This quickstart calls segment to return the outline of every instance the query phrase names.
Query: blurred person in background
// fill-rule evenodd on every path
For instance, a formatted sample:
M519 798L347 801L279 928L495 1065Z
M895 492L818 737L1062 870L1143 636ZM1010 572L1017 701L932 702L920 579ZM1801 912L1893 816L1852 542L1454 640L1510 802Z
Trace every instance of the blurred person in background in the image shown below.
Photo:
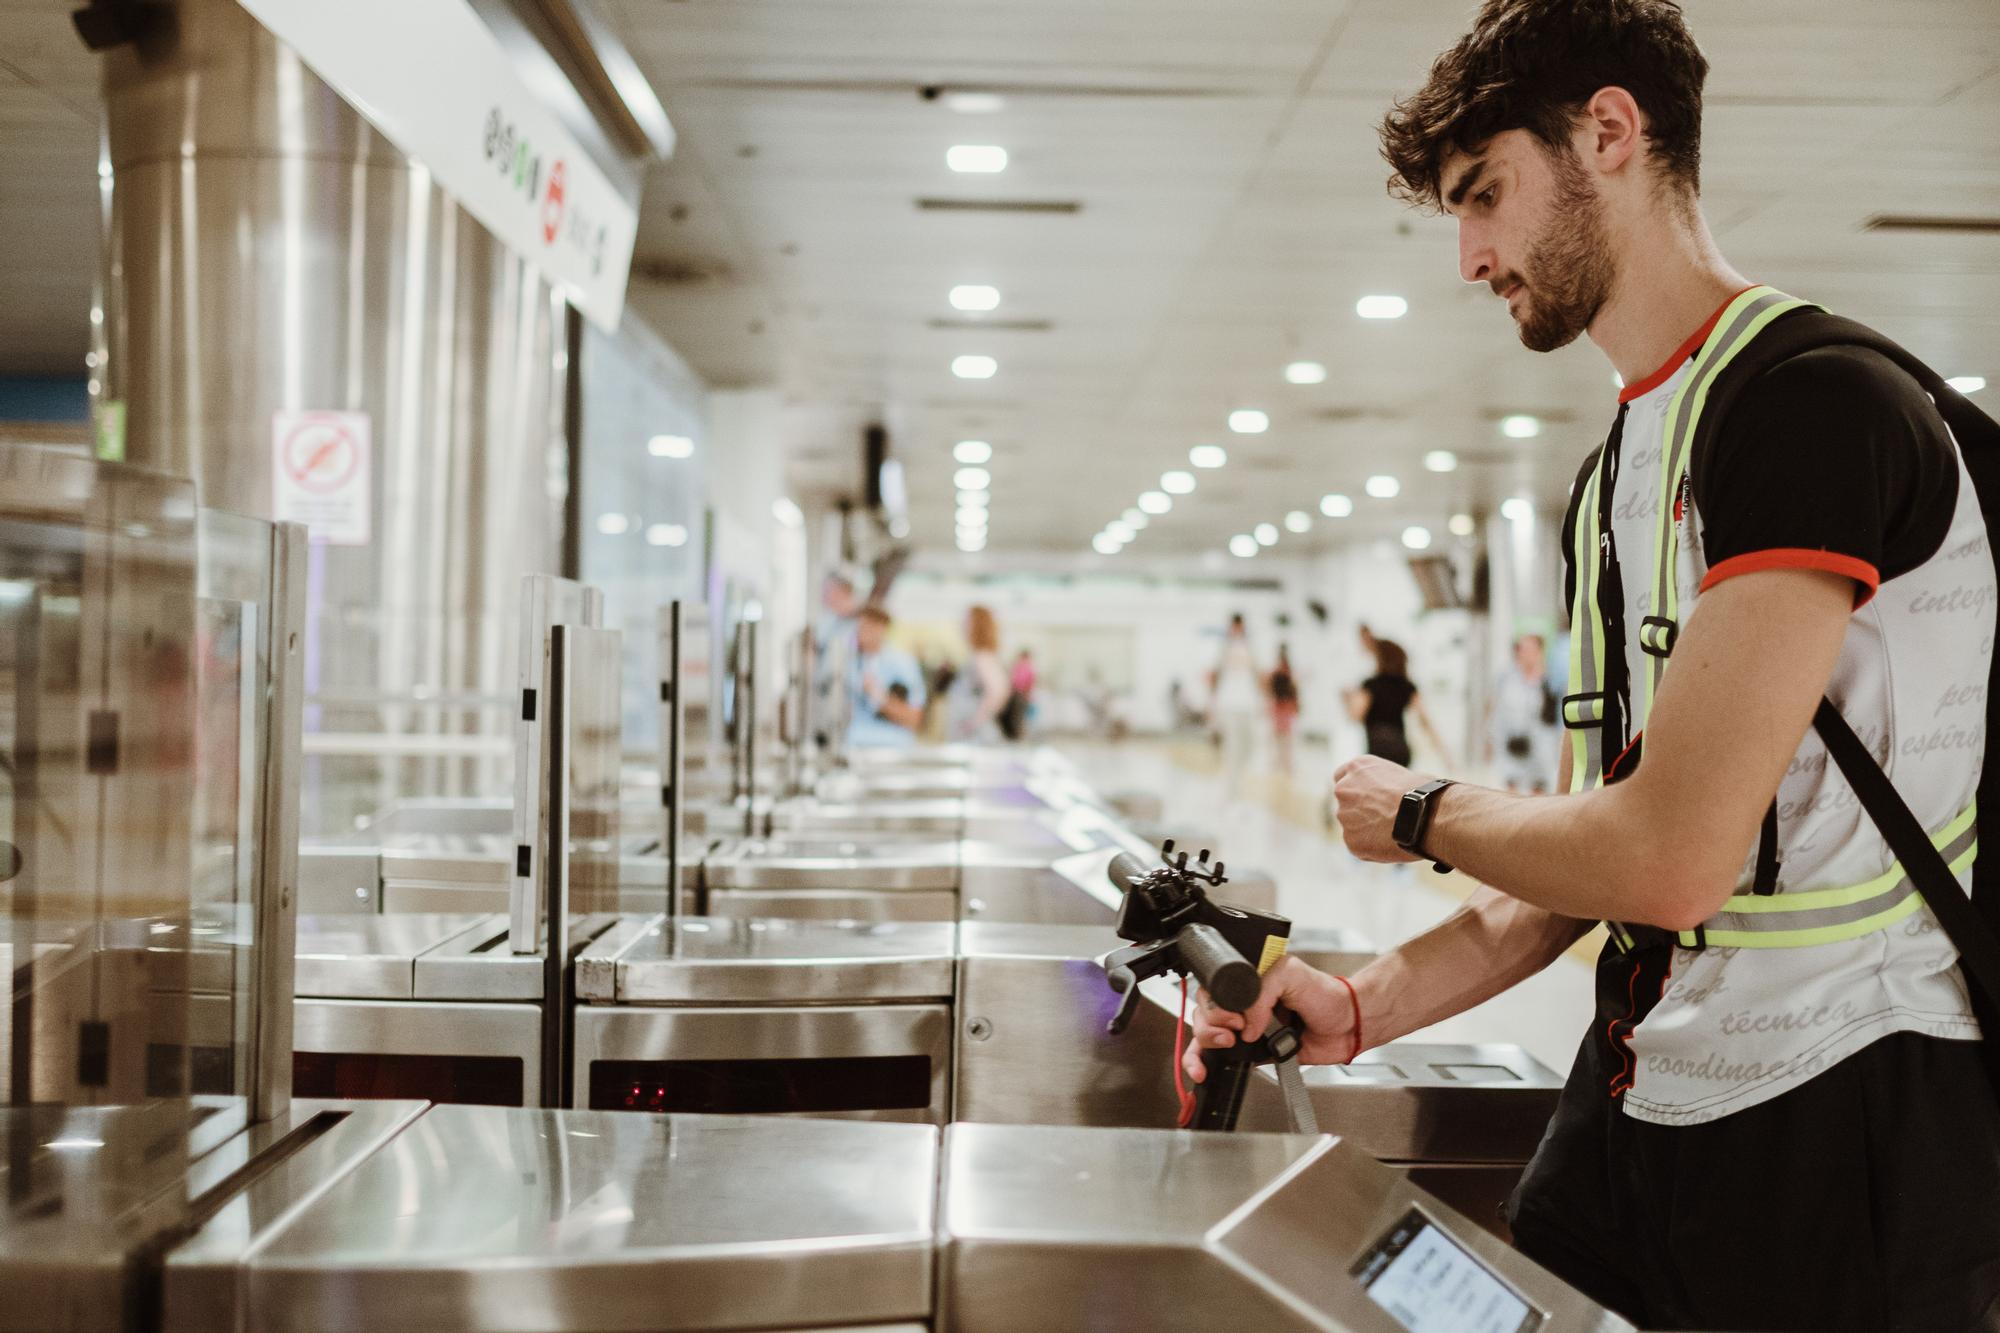
M1009 676L1010 691L999 721L1002 733L1009 740L1025 740L1031 717L1037 675L1030 650L1023 648L1018 653Z
M1279 772L1289 778L1293 773L1293 734L1300 707L1300 695L1297 679L1289 660L1287 645L1280 645L1276 665L1267 680L1273 735Z
M928 696L921 667L911 654L886 642L891 616L879 606L869 605L858 611L855 634L857 652L848 674L852 711L847 740L850 746L905 747L914 744Z
M1258 670L1249 647L1243 615L1233 614L1227 629L1223 651L1215 672L1209 722L1220 743L1224 780L1231 800L1242 794L1244 779L1255 749L1258 723L1266 701L1262 673Z
M999 632L994 614L984 605L973 605L967 612L964 634L971 651L965 663L953 675L945 695L947 735L948 740L992 743L1002 738L999 720L1009 701L1013 689L999 654Z
M1370 647L1376 658L1376 673L1346 695L1350 717L1363 725L1367 753L1406 766L1412 754L1407 732L1407 713L1414 711L1428 741L1434 747L1445 769L1453 767L1449 751L1429 718L1417 688L1409 677L1407 652L1395 641L1376 637L1364 626L1361 631L1364 644Z
M822 606L813 626L813 647L812 684L814 692L813 711L818 743L825 746L830 739L824 728L839 725L832 708L840 681L848 674L855 651L856 619L861 605L855 575L843 566L830 569L822 581Z
M1552 790L1560 757L1559 697L1548 681L1545 641L1538 632L1519 635L1513 646L1513 664L1501 673L1488 704L1487 759L1507 790L1540 794Z

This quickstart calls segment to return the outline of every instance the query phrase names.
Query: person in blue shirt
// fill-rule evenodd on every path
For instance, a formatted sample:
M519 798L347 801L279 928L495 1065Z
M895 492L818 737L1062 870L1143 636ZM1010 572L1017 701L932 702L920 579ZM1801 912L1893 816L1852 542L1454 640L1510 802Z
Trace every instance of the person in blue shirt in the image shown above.
M903 747L913 745L922 719L927 697L923 674L914 656L886 643L891 618L883 608L871 605L861 608L856 623L856 655L848 673L852 710L847 739L850 746Z

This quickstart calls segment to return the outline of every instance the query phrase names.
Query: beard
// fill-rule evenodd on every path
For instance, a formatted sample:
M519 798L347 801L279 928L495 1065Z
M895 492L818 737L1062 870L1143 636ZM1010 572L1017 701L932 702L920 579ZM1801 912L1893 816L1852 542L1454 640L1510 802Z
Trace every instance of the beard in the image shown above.
M1522 280L1526 307L1516 326L1521 342L1532 351L1549 352L1568 345L1587 329L1610 294L1615 271L1601 203L1582 167L1567 153L1554 154L1555 186L1549 227L1531 248Z

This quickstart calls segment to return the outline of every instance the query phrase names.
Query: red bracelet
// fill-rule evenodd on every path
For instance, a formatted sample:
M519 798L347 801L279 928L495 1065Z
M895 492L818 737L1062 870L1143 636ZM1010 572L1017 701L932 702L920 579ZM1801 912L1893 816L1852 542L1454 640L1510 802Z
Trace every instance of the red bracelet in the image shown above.
M1333 979L1339 982L1347 989L1354 1015L1353 1026L1354 1037L1353 1048L1346 1063L1351 1064L1357 1059L1363 1048L1361 1015L1357 996L1351 982L1344 976L1335 974Z

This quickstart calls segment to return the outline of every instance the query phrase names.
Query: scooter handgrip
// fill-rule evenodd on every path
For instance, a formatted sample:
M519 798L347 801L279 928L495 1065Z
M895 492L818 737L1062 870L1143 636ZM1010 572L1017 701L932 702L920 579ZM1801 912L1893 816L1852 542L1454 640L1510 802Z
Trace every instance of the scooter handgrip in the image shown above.
M1261 991L1261 978L1255 969L1214 927L1192 922L1180 930L1176 938L1176 945L1182 959L1218 1007L1241 1014L1254 1005Z
M1107 868L1107 875L1112 886L1123 894L1133 882L1143 879L1150 873L1144 863L1130 853L1121 852L1114 857Z

